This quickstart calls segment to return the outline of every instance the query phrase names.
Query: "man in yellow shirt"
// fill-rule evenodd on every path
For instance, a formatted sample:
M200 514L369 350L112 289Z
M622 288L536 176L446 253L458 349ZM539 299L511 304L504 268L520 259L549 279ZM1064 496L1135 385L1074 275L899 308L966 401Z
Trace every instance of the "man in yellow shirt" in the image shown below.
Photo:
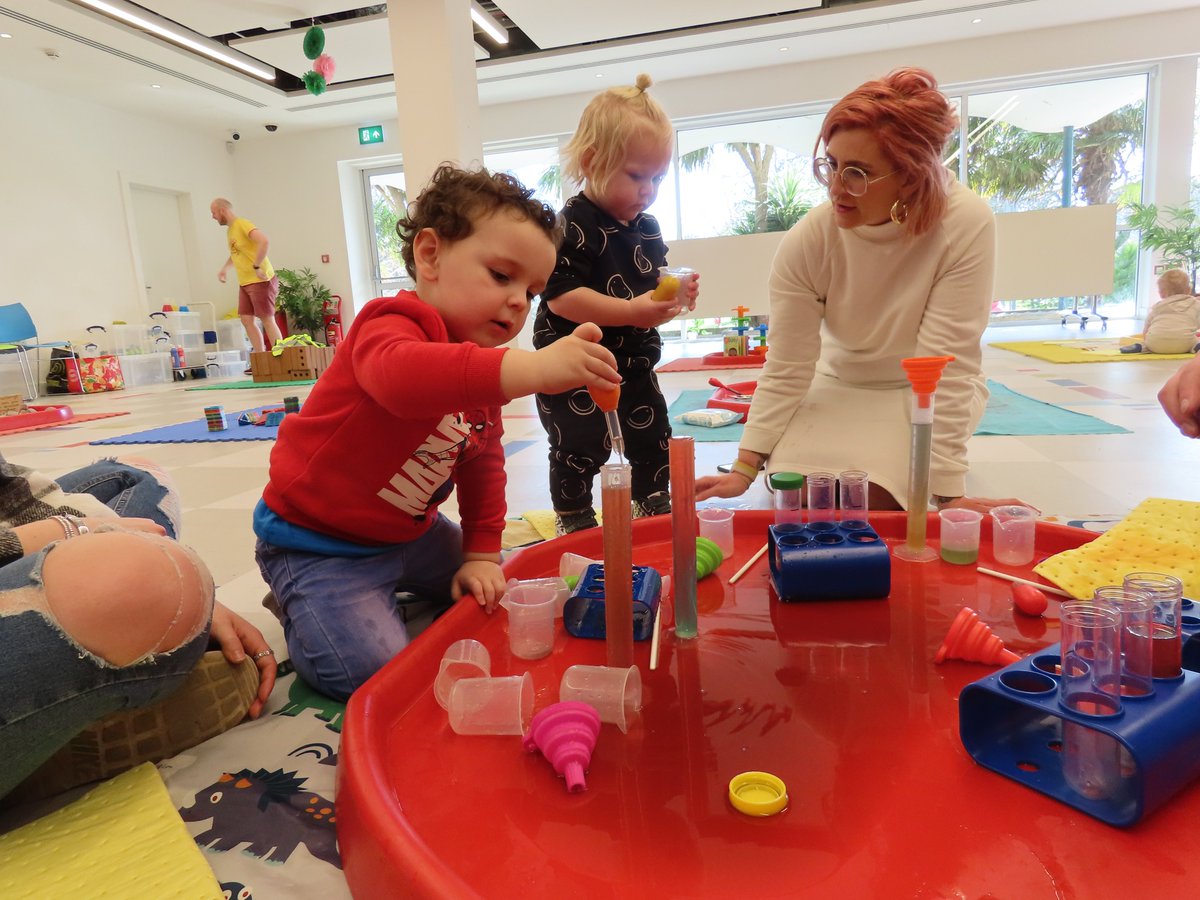
M236 270L239 286L238 312L254 351L262 351L283 338L275 320L275 299L279 291L278 279L267 256L269 244L267 236L251 222L236 215L229 200L216 197L209 206L212 217L219 224L227 227L229 257L218 273L219 282L225 283L228 270L232 265ZM268 341L264 345L264 332Z

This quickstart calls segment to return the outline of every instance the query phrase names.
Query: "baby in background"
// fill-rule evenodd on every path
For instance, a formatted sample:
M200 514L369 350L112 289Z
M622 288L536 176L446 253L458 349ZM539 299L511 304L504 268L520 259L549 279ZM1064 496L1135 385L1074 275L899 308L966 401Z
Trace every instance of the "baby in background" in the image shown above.
M1121 347L1121 353L1138 353L1175 354L1195 352L1200 346L1197 342L1197 332L1200 328L1200 299L1192 295L1192 285L1188 275L1183 269L1173 268L1163 273L1158 280L1158 291L1161 299L1150 308L1145 321L1143 341Z

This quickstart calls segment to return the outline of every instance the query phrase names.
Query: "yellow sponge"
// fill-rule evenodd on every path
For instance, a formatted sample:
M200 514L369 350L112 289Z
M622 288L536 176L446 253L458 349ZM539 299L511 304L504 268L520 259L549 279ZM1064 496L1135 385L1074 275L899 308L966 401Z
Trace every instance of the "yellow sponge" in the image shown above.
M1080 599L1091 597L1095 587L1120 584L1127 573L1144 571L1173 575L1183 581L1185 597L1200 598L1200 504L1196 502L1151 498L1142 502L1128 517L1095 540L1080 547L1059 553L1036 566L1034 571Z
M134 896L186 900L223 900L222 889L176 810L154 765L146 763L102 784L72 804L0 837L0 898L88 897L97 900Z

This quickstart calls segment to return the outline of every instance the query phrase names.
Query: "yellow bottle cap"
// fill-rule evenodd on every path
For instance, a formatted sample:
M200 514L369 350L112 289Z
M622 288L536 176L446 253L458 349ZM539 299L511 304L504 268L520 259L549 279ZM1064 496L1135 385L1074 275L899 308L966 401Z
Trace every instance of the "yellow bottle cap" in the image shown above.
M729 798L735 809L747 815L760 816L771 816L781 811L787 806L788 798L785 783L778 777L769 773L756 771L748 771L735 776L729 783Z

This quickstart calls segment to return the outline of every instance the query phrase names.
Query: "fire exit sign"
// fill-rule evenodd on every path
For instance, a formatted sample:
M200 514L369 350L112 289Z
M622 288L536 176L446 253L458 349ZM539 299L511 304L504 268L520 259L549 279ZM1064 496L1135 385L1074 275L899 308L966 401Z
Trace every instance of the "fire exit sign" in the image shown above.
M382 143L384 139L382 127L379 125L372 125L358 128L358 137L360 145Z

